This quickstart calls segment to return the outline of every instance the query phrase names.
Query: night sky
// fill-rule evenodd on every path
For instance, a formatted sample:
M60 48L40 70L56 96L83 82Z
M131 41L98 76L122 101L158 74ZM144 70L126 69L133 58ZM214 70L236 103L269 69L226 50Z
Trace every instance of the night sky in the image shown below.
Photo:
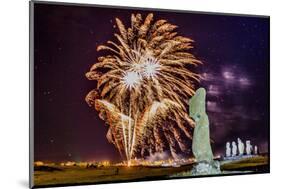
M101 8L39 4L35 3L34 35L35 39L34 43L35 111L35 126L34 130L35 136L35 160L52 161L68 161L109 160L120 161L119 152L107 140L105 136L107 131L105 124L98 116L97 112L88 106L85 100L86 94L96 86L95 82L87 80L85 74L96 61L99 54L96 50L97 45L106 43L107 40L114 40L113 33L118 31L114 26L116 17L120 18L127 27L130 22L131 13L142 13L143 17L148 13L153 12L155 20L164 19L178 26L177 32L181 35L192 38L195 42L193 52L204 64L194 71L200 72L205 78L199 85L207 89L207 112L209 116L211 137L214 141L213 146L215 154L223 154L225 142L235 140L238 136L243 140L250 139L253 144L257 144L262 152L268 152L269 110L269 19L264 17L244 17L172 12L147 11L123 9Z

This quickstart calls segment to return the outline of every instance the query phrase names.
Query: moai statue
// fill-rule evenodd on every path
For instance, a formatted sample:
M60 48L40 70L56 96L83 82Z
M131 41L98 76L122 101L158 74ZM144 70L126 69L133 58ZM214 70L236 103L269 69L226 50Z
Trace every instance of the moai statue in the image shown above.
M236 156L237 154L237 146L235 141L233 141L232 144L232 157Z
M246 153L247 155L251 155L253 150L253 148L251 144L251 142L252 141L248 140L246 142Z
M258 148L256 144L254 147L254 154L257 155L258 155Z
M206 92L204 88L199 88L196 92L194 96L189 100L189 109L190 117L194 118L195 124L195 128L193 134L192 147L192 151L194 155L194 156L198 162L204 161L208 162L212 162L214 157L213 158L213 153L211 147L210 140L208 115L206 113L205 101L206 97Z
M238 145L238 151L240 156L242 156L244 154L245 146L243 142L242 142L240 138L237 139Z
M189 112L190 116L195 122L195 127L193 132L192 147L192 151L195 158L197 162L193 167L191 174L194 175L202 175L219 174L221 173L220 166L220 162L215 160L213 154L210 142L209 124L209 120L206 111L206 90L203 88L199 88L196 92L194 96L189 100Z
M230 142L227 142L226 145L226 157L230 157L231 155L231 151Z

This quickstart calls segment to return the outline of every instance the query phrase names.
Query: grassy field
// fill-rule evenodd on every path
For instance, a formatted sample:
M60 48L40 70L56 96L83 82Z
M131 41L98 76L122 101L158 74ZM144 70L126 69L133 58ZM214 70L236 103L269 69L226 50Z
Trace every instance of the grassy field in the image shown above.
M123 166L118 167L116 166L111 166L96 168L86 168L74 166L70 167L52 166L54 167L36 167L34 175L34 179L35 187L46 186L66 185L87 184L101 183L121 181L140 180L159 179L163 179L168 178L172 175L176 175L179 173L185 173L184 176L189 176L193 165L186 165L179 167L158 167L136 166L129 167ZM221 168L224 174L238 173L253 172L268 172L268 157L261 156L239 160L231 161L232 162L222 161L221 164Z
M221 169L227 171L235 170L238 171L244 171L242 170L248 171L246 170L253 171L258 171L267 172L268 167L268 163L269 161L267 156L256 156L258 157L254 157L237 160L229 162L228 161L222 162L221 163Z

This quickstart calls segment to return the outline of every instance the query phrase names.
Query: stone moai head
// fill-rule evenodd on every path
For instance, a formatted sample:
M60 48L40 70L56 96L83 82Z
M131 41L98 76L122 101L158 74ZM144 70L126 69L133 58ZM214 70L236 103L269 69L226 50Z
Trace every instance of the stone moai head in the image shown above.
M204 88L199 88L196 92L194 96L189 100L189 114L195 121L200 119L201 115L205 113L206 109L205 107L206 91Z
M226 145L226 147L230 147L230 142L227 142Z

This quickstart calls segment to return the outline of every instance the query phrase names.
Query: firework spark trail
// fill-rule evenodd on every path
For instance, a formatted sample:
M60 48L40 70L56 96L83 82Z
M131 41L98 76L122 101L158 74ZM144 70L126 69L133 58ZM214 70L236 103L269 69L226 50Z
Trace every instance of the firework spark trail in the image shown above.
M126 135L125 126L123 121L123 117L121 117L122 132L124 141L125 149L125 153L128 160L128 151L127 142Z
M191 129L194 124L192 120L187 114L188 100L194 93L195 84L199 81L200 75L191 71L194 67L201 63L189 51L192 47L191 43L194 42L189 38L179 36L174 30L178 27L169 23L165 20L158 20L153 23L153 14L149 14L143 21L141 14L131 15L131 26L126 29L122 21L116 18L116 23L120 34L114 34L118 42L108 41L108 45L102 45L98 46L97 51L104 50L111 52L104 56L100 56L97 63L94 64L86 75L88 79L97 81L97 88L91 91L86 97L86 101L99 112L100 117L110 126L107 135L107 139L114 144L121 154L125 153L128 162L132 157L145 156L145 151L149 154L162 151L166 148L164 143L168 143L171 155L175 156L177 146L183 152L187 151L188 147L183 143L187 139L191 139ZM162 132L161 136L158 132Z

